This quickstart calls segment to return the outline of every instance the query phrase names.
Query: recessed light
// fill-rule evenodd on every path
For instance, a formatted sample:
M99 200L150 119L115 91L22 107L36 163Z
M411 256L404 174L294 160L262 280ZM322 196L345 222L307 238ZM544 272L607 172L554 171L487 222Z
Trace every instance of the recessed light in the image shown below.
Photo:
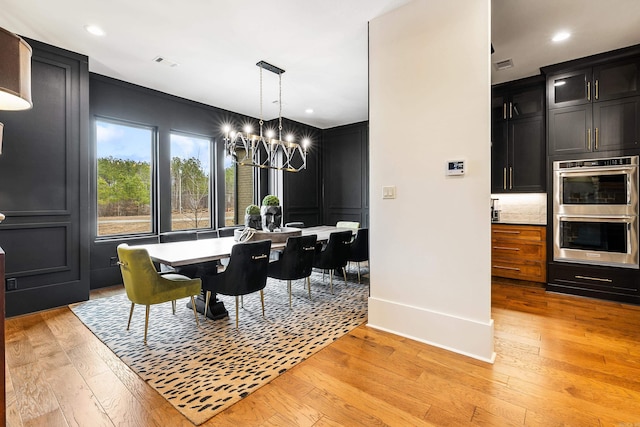
M570 33L565 31L562 31L557 33L552 37L552 41L554 42L558 42L563 41L569 38L571 35Z
M304 111L308 114L311 114L315 111L311 108L308 108Z
M86 31L93 35L98 36L103 36L107 33L101 28L95 25L85 25L84 27Z

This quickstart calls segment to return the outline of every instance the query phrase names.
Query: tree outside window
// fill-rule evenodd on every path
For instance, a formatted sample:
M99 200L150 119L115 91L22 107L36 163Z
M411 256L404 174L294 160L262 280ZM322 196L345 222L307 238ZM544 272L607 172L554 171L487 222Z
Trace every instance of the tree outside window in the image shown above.
M97 164L97 236L127 234L148 233L152 231L151 203L152 186L151 165L154 131L150 128L103 120L96 120Z
M171 223L172 230L209 228L211 224L210 204L210 171L211 141L205 138L181 134L172 133L170 138L171 150L171 180L172 184L171 195L172 218Z

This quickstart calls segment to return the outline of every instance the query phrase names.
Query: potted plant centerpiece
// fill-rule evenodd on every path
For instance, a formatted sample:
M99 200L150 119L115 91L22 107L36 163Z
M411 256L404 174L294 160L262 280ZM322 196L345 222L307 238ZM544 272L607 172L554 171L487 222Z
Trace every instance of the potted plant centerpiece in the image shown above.
M272 195L266 195L262 201L262 205L260 211L262 222L262 230L272 232L276 229L279 229L282 221L282 210L278 196Z
M252 228L258 230L262 230L262 220L260 207L254 204L250 204L252 205L247 206L245 213L245 227Z

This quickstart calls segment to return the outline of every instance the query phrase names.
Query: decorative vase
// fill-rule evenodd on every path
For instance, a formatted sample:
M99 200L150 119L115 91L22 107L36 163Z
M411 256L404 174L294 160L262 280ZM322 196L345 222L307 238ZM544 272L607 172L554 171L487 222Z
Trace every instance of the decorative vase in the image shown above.
M245 214L245 219L244 221L245 227L254 228L252 229L261 230L262 228L262 218L261 214L249 215L251 214Z
M262 205L260 209L262 222L262 230L272 232L276 229L280 228L282 220L282 206L266 206Z

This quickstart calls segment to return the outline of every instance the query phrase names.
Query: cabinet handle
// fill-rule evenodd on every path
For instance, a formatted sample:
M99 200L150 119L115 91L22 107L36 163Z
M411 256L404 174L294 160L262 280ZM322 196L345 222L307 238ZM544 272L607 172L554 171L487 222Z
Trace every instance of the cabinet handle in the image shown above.
M588 128L587 131L587 150L590 151L591 151L591 128Z
M509 176L510 174L509 181L509 189L511 190L513 187L513 168L511 167L509 167Z
M599 132L597 126L594 131L595 131L595 143L594 147L596 151L598 150L598 146Z
M513 106L512 102L509 102L509 118L513 118Z
M506 102L503 102L503 119L507 119L507 106Z
M493 268L500 269L516 271L520 271L520 268L509 267L497 265L493 265Z
M503 189L506 190L506 185L507 187L506 180L506 169L507 171L506 167L504 168L503 169Z
M599 278L586 276L576 275L575 278L578 279L583 279L597 281L606 282L610 283L614 281L611 279L603 278Z
M591 83L589 82L587 82L587 100L590 101L591 99Z
M494 245L493 249L502 250L520 251L520 248L503 247L495 246Z
M596 102L598 99L598 79L596 79L595 89L596 91Z
M511 234L520 234L520 231L501 230L493 230L493 233Z

